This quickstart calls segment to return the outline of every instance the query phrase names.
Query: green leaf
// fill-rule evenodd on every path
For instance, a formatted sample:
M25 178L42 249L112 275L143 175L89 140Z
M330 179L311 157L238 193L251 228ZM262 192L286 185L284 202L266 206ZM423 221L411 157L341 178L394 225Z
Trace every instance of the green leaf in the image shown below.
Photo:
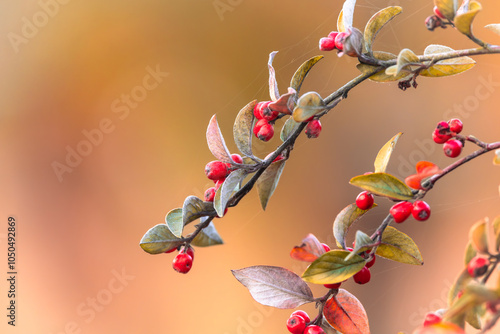
M165 221L167 225L170 230L175 236L180 238L182 235L183 228L184 226L182 216L182 208L176 208L167 213L166 218L165 216Z
M374 204L370 209L364 210L359 209L355 203L349 205L340 212L336 217L333 226L333 233L337 243L338 247L345 249L346 247L346 237L349 229L351 225L359 219L367 212L378 205Z
M312 67L319 61L324 57L320 55L311 58L302 64L297 70L294 74L290 83L290 87L294 89L295 89L298 96L301 87L305 78L308 74Z
M317 92L308 92L300 97L295 108L293 112L293 117L294 121L298 122L302 122L306 121L312 117L326 110L326 105L324 101L321 97Z
M247 172L243 169L237 169L230 173L225 180L222 185L217 191L214 200L214 207L219 217L223 217L227 204L232 195L235 190L246 176Z
M423 265L423 260L417 245L415 243L409 236L393 227L388 226L385 230L382 236L381 244L377 249L376 254L387 259L407 264L418 265Z
M356 254L349 260L345 261L346 257L352 252L341 250L333 250L324 254L314 261L306 270L301 277L304 281L316 284L332 284L341 282L351 277L362 269L365 264L365 259Z
M496 251L500 250L500 216L497 216L494 220L492 226L493 224L493 229L495 237L495 249Z
M470 275L467 270L467 268L464 268L457 278L454 283L450 288L448 295L447 304L448 302L448 307L451 307L455 301L458 295L461 291L463 292L466 286L472 281L472 277Z
M466 312L465 317L465 321L474 328L479 330L480 328L481 330L481 321L479 313L481 308L479 307L481 306L476 306Z
M438 7L439 10L448 20L453 21L453 19L459 7L458 2L458 0L434 0L434 4Z
M494 165L500 166L500 149L495 151L495 154L493 162Z
M297 122L294 121L292 117L289 117L282 128L280 135L280 139L284 142L289 139L292 134L294 133L301 123Z
M236 118L233 128L233 134L236 145L239 150L245 155L251 157L253 156L252 149L252 132L254 116L253 113L254 108L257 102L258 101L254 100L241 109L239 113Z
M454 19L454 23L457 30L470 37L473 37L472 28L472 24L475 17L482 8L481 4L479 2L472 0L470 1L466 0L458 10Z
M346 257L346 261L353 257L354 254L358 254L365 251L369 250L373 248L373 241L368 235L363 232L359 230L357 232L356 230L355 241L355 246L353 250L350 255Z
M378 153L374 163L375 172L377 173L379 172L384 173L389 162L392 153L396 145L398 140L402 134L402 132L399 132L398 134L393 137L382 147Z
M465 287L463 295L453 303L446 313L444 319L445 321L449 321L454 322L455 319L459 317L464 316L467 312L475 307L487 302L497 300L498 296L496 292L489 289L486 286L478 284L470 284Z
M191 244L195 246L201 247L205 247L223 244L224 243L222 239L214 226L213 222L210 222L208 226L202 230L200 232L192 241ZM203 222L205 218L202 218L201 221Z
M420 75L428 77L440 77L453 75L462 73L469 69L473 67L476 63L472 58L465 56L464 57L442 60L437 62L433 65L428 68L423 70L419 72ZM433 44L428 46L427 46L424 52L424 55L438 55L444 53L455 51L453 49L446 46Z
M409 49L404 49L400 51L400 52L397 58L397 64L386 69L385 73L388 75L396 76L400 74L403 70L407 71L412 72L411 65L415 65L419 64L419 60L417 56L414 52Z
M467 266L470 261L476 256L477 252L472 245L471 241L469 241L466 247L465 258L464 257L465 266Z
M216 115L214 115L211 119L208 126L206 134L208 146L214 157L223 162L228 163L233 163L232 158L231 160L231 155L228 150L221 132L217 122Z
M365 47L368 53L372 53L372 45L377 35L382 28L390 21L396 16L402 12L402 8L398 6L391 6L383 9L373 15L368 22L365 27L364 34L364 41Z
M368 317L364 308L360 301L355 296L343 289L339 289L337 294L331 298L326 302L323 310L323 314L329 324L341 333L358 334L370 334Z
M171 249L177 247L183 243L181 239L172 234L172 233L166 224L158 224L147 231L140 241L140 245L143 250L151 254L159 254Z
M368 78L371 80L377 82L388 82L397 81L405 78L412 75L411 73L403 72L396 76L386 74L385 68L380 70ZM387 60L392 60L397 58L397 56L391 53L379 51L374 51L373 56L377 59L386 61ZM358 70L365 74L371 73L379 67L371 65L360 63L356 65Z
M274 51L270 53L268 62L269 76L269 87L270 97L272 101L277 101L280 97L278 86L276 79L276 74L273 65L272 65L274 58L278 52L279 51Z
M350 184L361 188L374 194L398 200L408 200L413 198L412 190L404 183L392 175L384 173L371 173L371 174L356 176L350 180Z
M274 162L266 169L256 182L256 186L257 190L263 210L265 210L267 206L269 200L273 194L278 184L281 175L285 166L285 160L279 160L281 161Z
M489 24L484 27L495 33L499 35L500 35L500 24Z
M469 232L469 238L472 245L476 251L482 254L488 254L489 252L488 248L487 229L487 218L479 221L472 226Z
M185 199L182 210L183 220L183 224L184 226L195 220L204 216L209 216L214 214L215 210L212 202L205 202L198 198L194 196L190 196Z

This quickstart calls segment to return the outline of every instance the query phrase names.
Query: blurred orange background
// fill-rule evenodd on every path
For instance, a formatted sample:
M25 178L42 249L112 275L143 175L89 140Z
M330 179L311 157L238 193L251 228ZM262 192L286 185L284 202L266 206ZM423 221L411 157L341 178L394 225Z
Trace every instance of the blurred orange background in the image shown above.
M333 247L332 224L338 212L353 201L359 191L347 183L351 177L373 170L373 160L379 148L397 132L404 132L387 171L400 177L410 175L417 160L430 160L443 167L451 162L429 136L438 121L460 116L465 125L464 132L488 141L499 140L500 62L498 56L477 56L478 65L462 75L443 79L418 78L418 89L398 90L397 85L366 82L349 93L349 97L323 119L323 132L317 140L299 139L266 212L262 212L255 190L225 217L215 223L226 245L197 250L193 270L187 275L176 274L171 267L172 254L152 256L142 251L138 241L149 228L164 221L166 212L181 205L188 195L201 196L210 183L204 175L204 164L213 159L207 147L204 133L212 114L216 114L231 151L236 151L231 139L232 123L239 109L253 99L268 100L267 54L279 50L275 64L282 92L299 64L318 53L318 40L334 29L342 1L248 1L236 0L196 1L40 1L5 1L0 4L0 77L0 120L1 247L5 274L7 218L14 215L17 220L18 273L17 326L10 327L4 315L0 331L10 333L197 333L238 334L286 332L285 322L291 311L263 307L254 302L247 290L234 279L230 270L258 264L285 266L300 274L305 266L289 259L289 251L310 231ZM372 271L372 281L363 287L348 281L344 286L365 304L373 333L411 332L422 320L426 312L445 307L447 290L463 266L462 256L470 226L479 219L500 214L499 196L500 170L492 165L492 155L480 158L440 181L426 199L433 209L431 219L423 224L412 220L399 227L418 243L426 264L419 268L379 259ZM374 49L395 52L407 47L421 54L428 44L442 44L455 48L473 48L473 44L451 28L427 32L423 20L432 13L432 1L358 1L354 23L361 28L373 13L388 5L402 5L405 11L380 33ZM356 60L330 53L314 68L303 87L326 96L357 75ZM495 44L500 38L482 27L499 21L500 3L487 0L475 23L476 33ZM357 225L371 234L387 212L391 203L378 199L379 207ZM79 149L86 153L80 161L73 156L73 166L54 172L63 165L70 151ZM280 143L277 137L268 144L258 144L256 149L262 158ZM1 280L0 291L3 313L8 304L6 279ZM93 135L94 145L85 146L86 135ZM316 296L326 293L323 287L312 287ZM303 307L312 314L313 305Z

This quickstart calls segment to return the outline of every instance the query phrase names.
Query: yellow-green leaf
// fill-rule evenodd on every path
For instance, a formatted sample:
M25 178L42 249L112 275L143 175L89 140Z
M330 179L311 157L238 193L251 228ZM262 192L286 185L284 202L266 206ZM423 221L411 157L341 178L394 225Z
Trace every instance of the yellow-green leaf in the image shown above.
M493 221L492 226L493 224L493 229L495 237L495 249L496 251L500 250L500 216L497 216Z
M345 260L346 258L351 252L342 250L332 250L322 255L312 263L309 266L303 274L302 279L307 282L317 284L332 284L341 282L351 277L362 269L365 265L365 259L362 257L356 254L349 260Z
M269 200L273 194L276 188L283 170L285 166L285 160L281 160L271 164L263 173L256 182L256 186L257 190L263 210L265 210L267 206Z
M493 160L493 164L499 166L500 164L500 149L495 151L495 155Z
M182 208L178 208L172 210L168 212L165 218L165 222L167 226L170 230L175 236L180 238L182 235L183 227L184 227L182 215Z
M483 254L489 254L488 248L487 231L487 225L488 219L486 218L474 224L471 228L469 234L469 238L472 245L476 251Z
M464 57L442 60L437 62L433 65L426 69L422 70L419 74L423 76L430 77L440 77L453 75L461 73L473 67L476 63L472 58L465 56ZM424 55L436 55L449 52L454 51L453 49L446 46L433 44L428 46L427 46L424 52Z
M147 231L141 240L140 245L143 250L151 254L159 254L171 249L177 247L183 243L180 238L178 238L174 235L172 233L166 224L158 224Z
M386 82L397 81L406 78L412 74L402 71L399 75L395 76L386 74L386 70L382 69L368 78L371 80L377 82ZM380 51L374 51L373 56L377 59L386 61L387 60L392 60L397 58L397 56L391 53ZM356 65L358 70L365 74L371 73L378 68L377 66L360 63Z
M390 139L379 151L375 160L374 164L375 172L380 172L384 173L389 162L392 153L396 145L398 140L402 134L402 132L399 132L399 133Z
M439 11L448 19L452 21L459 7L459 3L458 0L434 0L434 4L438 7Z
M293 117L294 121L299 122L303 122L318 114L322 112L326 109L326 105L324 101L321 97L317 92L308 92L300 97L295 108L293 112Z
M495 33L499 35L500 35L500 24L489 24L484 27Z
M419 63L419 59L415 53L409 49L404 49L400 51L400 52L397 58L397 64L386 69L385 73L388 75L398 76L403 70L411 72L413 70L409 67L412 65L416 65Z
M236 145L240 151L245 155L251 157L253 156L252 149L252 129L254 117L253 112L255 106L258 101L254 100L241 109L236 118L233 128L233 134Z
M208 226L200 231L200 233L192 240L191 244L195 246L202 247L206 247L223 244L223 240L218 233L213 223L214 222L210 222ZM203 223L204 218L200 219Z
M457 278L454 283L450 288L449 292L448 293L448 300L447 298L448 307L451 307L455 301L459 293L464 291L465 287L472 281L472 278L468 272L467 268L464 268Z
M481 321L479 313L480 311L480 306L476 306L466 312L465 317L465 321L474 328L479 330L480 328L481 330Z
M473 36L472 29L472 24L475 17L482 8L481 4L478 2L473 0L469 1L466 0L457 12L454 21L455 26L459 31L468 36L471 37Z
M213 204L216 211L219 217L223 217L227 204L233 193L238 187L247 174L247 172L243 169L237 169L230 173L222 185L217 191L214 200Z
M358 187L377 195L387 197L398 200L408 200L413 198L412 190L403 182L390 174L384 173L371 173L371 174L356 176L350 180L350 184Z
M358 230L357 232L356 230L355 241L355 245L353 250L350 255L347 256L346 259L347 260L351 259L355 254L358 254L365 251L371 250L373 247L373 241L368 235L363 232Z
M280 135L280 139L284 142L290 138L290 137L296 130L301 123L297 122L294 121L292 117L289 117L283 126Z
M215 210L212 202L205 202L198 198L194 196L190 196L185 199L182 210L183 220L183 224L184 226L195 220L204 216L208 216L214 214Z
M377 249L376 254L387 259L407 264L418 265L423 265L423 260L417 245L415 243L409 236L393 227L388 226L385 230L382 236L381 244Z
M290 83L290 87L294 89L298 95L303 82L305 78L313 66L324 57L320 55L311 58L302 64L297 70L294 74Z
M369 210L377 206L374 204L370 209L364 210L359 209L355 203L349 205L345 208L337 215L333 225L333 233L337 243L338 247L345 249L346 247L346 238L349 228L352 224L363 216Z
M470 284L465 287L463 295L451 306L445 314L444 319L448 321L453 321L459 317L464 316L466 312L472 309L477 306L489 301L493 301L499 298L496 292L488 289L486 286L478 284Z
M465 258L464 257L465 266L467 266L470 261L476 256L477 252L472 245L471 241L469 241L466 247Z
M402 8L398 6L392 6L383 9L373 15L368 22L365 27L364 34L364 42L367 52L372 53L372 45L379 31L390 21L396 16L402 12Z

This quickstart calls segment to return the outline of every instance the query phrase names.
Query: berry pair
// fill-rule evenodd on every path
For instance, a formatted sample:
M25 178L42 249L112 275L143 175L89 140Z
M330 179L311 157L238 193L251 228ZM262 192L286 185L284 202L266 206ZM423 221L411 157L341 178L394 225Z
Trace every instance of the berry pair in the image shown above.
M188 245L187 249L185 246L174 259L172 265L174 270L180 273L187 274L191 269L194 257L194 251L192 247ZM165 253L169 253L176 249L175 247L173 250L169 250Z
M321 38L319 42L319 49L322 51L331 51L335 49L340 50L338 51L343 51L344 45L344 41L348 33L344 32L340 32L332 31L328 36L328 37Z
M259 102L254 108L254 115L258 120L254 126L253 131L254 135L261 140L266 142L270 140L274 135L274 128L273 123L279 117L279 112L270 109L269 105L272 101L266 101L264 102Z
M292 313L287 321L287 328L290 333L295 334L325 334L324 330L319 326L315 325L306 325L311 322L309 317L307 313L301 310L299 310Z
M413 203L406 201L402 201L397 203L391 207L390 212L393 218L396 223L401 223L405 221L411 214L415 219L419 221L423 221L427 220L430 216L430 206L424 201L418 200Z
M215 186L207 189L204 194L204 200L208 202L213 202L217 190L222 184L230 173L232 171L235 169L230 163L224 163L220 161L216 160L208 163L205 167L205 173L207 177L215 182ZM244 159L238 154L232 154L231 157L234 162L238 164L242 164Z
M447 122L442 121L438 123L438 124L432 135L433 141L439 144L444 144L443 149L446 156L453 158L459 156L463 148L464 142L458 139L451 139L461 132L463 128L463 124L460 120L455 118L450 120Z

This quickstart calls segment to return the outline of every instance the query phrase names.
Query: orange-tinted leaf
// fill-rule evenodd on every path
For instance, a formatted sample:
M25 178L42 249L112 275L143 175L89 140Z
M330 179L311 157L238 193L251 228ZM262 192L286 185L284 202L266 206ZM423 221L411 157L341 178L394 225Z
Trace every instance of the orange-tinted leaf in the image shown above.
M368 318L365 310L362 304L354 295L343 289L339 289L338 294L327 301L323 310L323 314L329 324L339 332L353 334L369 334L370 332Z
M414 189L422 189L422 181L434 175L442 172L437 165L427 161L419 161L416 165L417 174L410 175L405 179L405 183L410 187Z
M280 113L287 114L291 114L294 108L295 100L297 93L293 88L289 87L288 89L288 93L284 94L276 101L270 103L268 107L272 110Z
M450 323L446 323L442 322L443 323L440 323L424 327L425 326L422 326L416 329L413 333L414 334L466 334L464 330L458 326L454 324Z
M336 240L337 245L342 248L346 248L345 240L349 229L351 225L372 208L373 208L377 205L375 203L370 209L364 210L359 209L355 203L348 206L341 211L337 216L334 222L333 227L333 233Z
M393 152L398 140L402 134L402 132L400 132L397 134L388 141L379 151L375 160L374 164L375 172L385 172L391 156L392 152Z
M326 252L323 247L317 238L313 234L309 234L302 240L302 244L300 246L296 246L291 250L290 256L294 259L303 261L308 262L313 262L320 256Z

